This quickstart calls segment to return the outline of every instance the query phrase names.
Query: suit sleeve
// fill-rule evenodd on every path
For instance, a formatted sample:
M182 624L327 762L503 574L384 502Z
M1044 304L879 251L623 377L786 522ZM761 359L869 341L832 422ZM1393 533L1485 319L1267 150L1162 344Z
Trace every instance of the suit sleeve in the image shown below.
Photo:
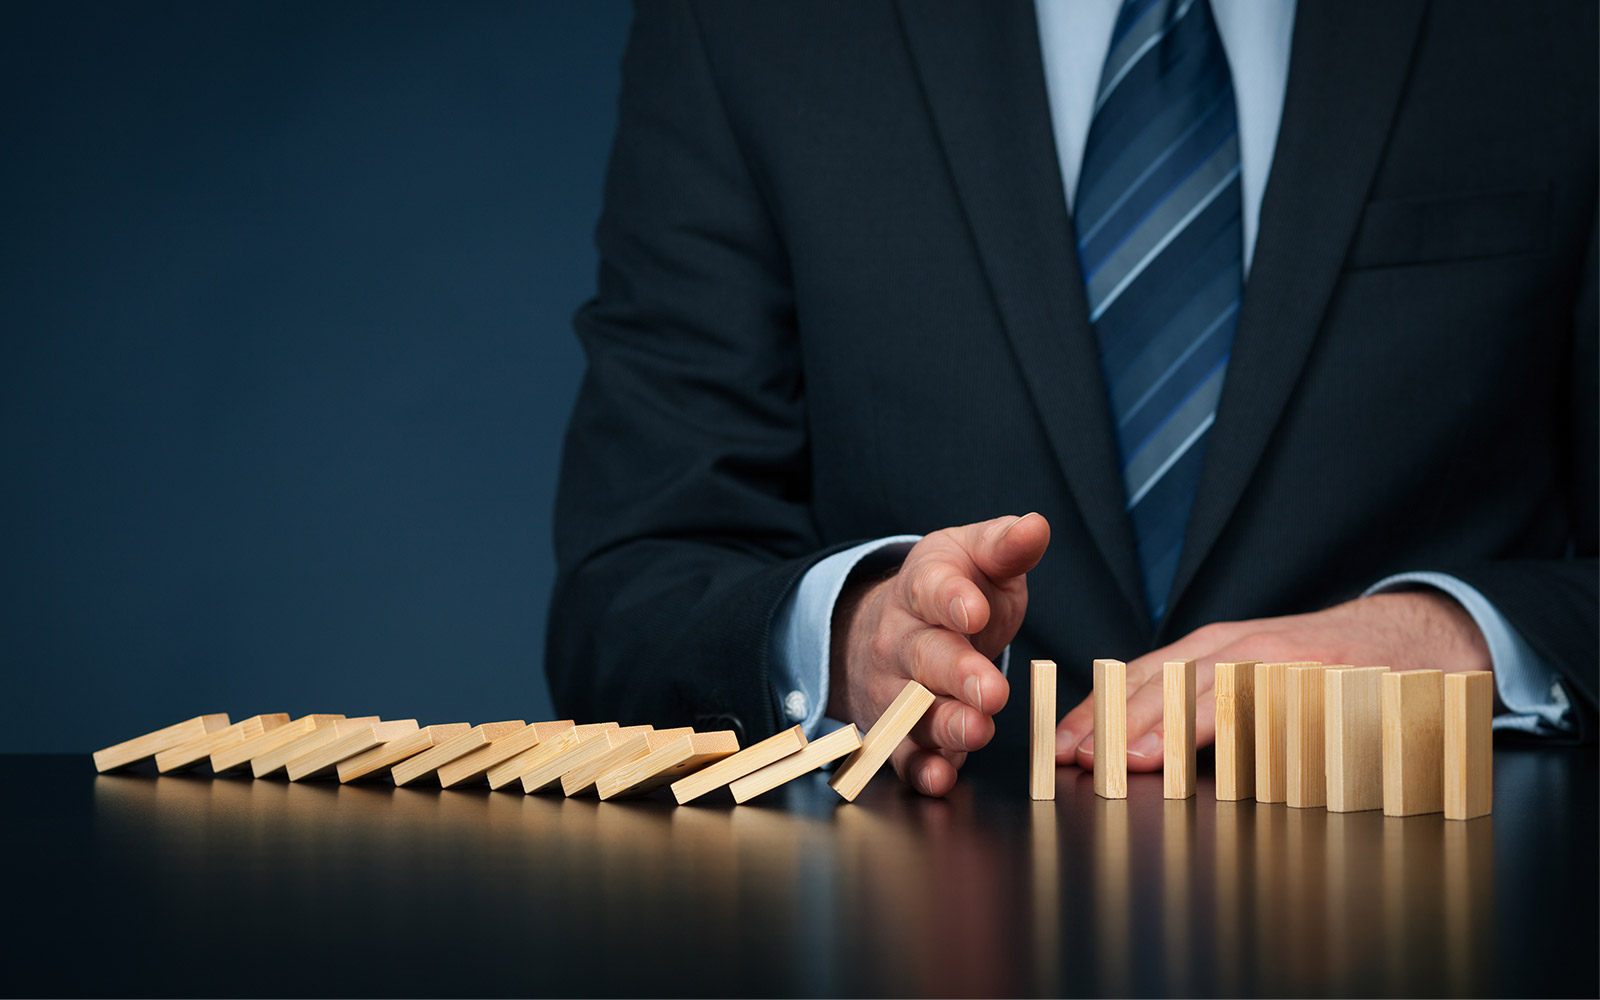
M771 624L777 607L809 566L823 556L812 514L803 380L787 261L773 218L723 109L692 13L686 3L640 3L624 60L619 119L596 237L601 260L596 297L581 308L574 321L588 364L565 441L555 515L557 574L547 633L546 666L554 701L562 714L584 719L736 729L745 741L775 731L778 715L768 678Z

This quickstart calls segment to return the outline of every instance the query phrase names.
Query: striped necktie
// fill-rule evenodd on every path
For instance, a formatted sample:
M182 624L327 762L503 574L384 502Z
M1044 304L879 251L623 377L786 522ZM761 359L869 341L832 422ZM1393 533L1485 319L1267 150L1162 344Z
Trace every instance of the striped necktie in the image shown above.
M1235 330L1243 283L1240 172L1235 101L1229 70L1208 0L1123 0L1103 71L1084 154L1074 213L1078 250L1116 428L1127 507L1134 529L1148 607L1154 621L1161 619L1174 577Z

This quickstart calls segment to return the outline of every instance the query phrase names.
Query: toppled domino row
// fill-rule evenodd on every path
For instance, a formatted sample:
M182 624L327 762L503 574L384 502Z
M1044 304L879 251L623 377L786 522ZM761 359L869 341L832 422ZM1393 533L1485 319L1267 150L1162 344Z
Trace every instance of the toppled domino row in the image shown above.
M186 770L208 760L216 774L249 770L258 779L282 774L292 781L336 777L342 783L389 777L397 787L433 778L444 788L486 783L492 788L534 793L559 790L569 796L591 794L606 799L642 795L668 784L679 805L726 785L740 804L849 754L828 783L847 801L852 801L935 700L925 687L911 680L863 738L853 723L809 742L798 725L742 750L733 731L698 733L687 727L657 730L648 725L623 727L614 722L580 725L568 720L527 724L519 720L470 726L465 723L419 727L415 720L383 721L376 717L257 715L232 724L227 714L198 716L95 752L95 765L101 773L153 758L162 774Z

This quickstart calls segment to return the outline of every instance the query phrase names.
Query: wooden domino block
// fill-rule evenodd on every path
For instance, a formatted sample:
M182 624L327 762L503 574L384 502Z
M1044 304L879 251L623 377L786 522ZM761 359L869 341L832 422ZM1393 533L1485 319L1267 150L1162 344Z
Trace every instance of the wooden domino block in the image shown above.
M1383 804L1381 677L1390 668L1383 666L1330 668L1325 676L1325 757L1327 810L1340 813L1381 809Z
M130 765L155 756L163 751L186 743L227 727L230 723L227 714L211 714L191 718L97 751L93 755L97 771L102 772Z
M240 744L288 722L288 714L267 714L253 716L156 754L155 759L158 770L162 773L171 773L191 767L208 758L212 753L225 747Z
M256 779L264 778L285 770L290 761L372 724L382 721L376 715L339 720L313 729L290 741L252 758L249 765Z
M856 725L850 724L809 743L801 750L731 782L729 786L736 803L742 803L776 788L857 750L862 744Z
M679 738L635 761L606 773L596 784L596 792L602 800L643 795L675 780L737 753L739 749L736 734L732 731L718 731L707 733L696 733Z
M289 781L298 781L321 776L333 776L339 764L347 759L367 752L395 739L419 731L416 719L380 722L360 727L289 761L285 769Z
M934 694L914 680L908 682L863 738L860 747L843 762L829 781L830 786L847 801L853 801L934 702Z
M1256 660L1216 663L1214 677L1216 733L1215 740L1216 799L1220 801L1251 800L1255 795L1255 707L1254 688Z
M469 731L472 727L467 723L428 725L338 763L337 771L341 784L386 777L394 765Z
M626 743L651 731L653 727L641 725L598 730L580 738L576 744L560 750L548 759L537 764L521 776L524 793L563 791L561 778L576 768L585 766ZM555 738L552 743L565 743L564 734Z
M1163 668L1163 779L1164 797L1170 799L1185 799L1196 795L1196 662L1191 660L1165 662Z
M391 777L397 787L403 786L435 773L441 767L524 727L524 720L510 720L478 725L455 737L395 765L391 769Z
M572 719L547 722L536 722L502 737L439 768L437 774L442 787L453 787L484 779L489 769L529 750L553 736L575 728Z
M1441 812L1443 808L1444 674L1439 670L1392 671L1381 675L1383 784L1383 811L1386 816L1405 816Z
M1057 719L1057 664L1051 660L1032 660L1031 665L1030 739L1030 797L1034 800L1052 800L1055 796L1056 763L1055 758L1055 727Z
M703 795L801 751L808 745L801 726L795 725L694 773L673 781L670 787L678 805L687 804Z
M562 776L562 791L568 796L597 794L597 783L602 777L682 738L694 734L691 727L679 727L661 730L642 727L646 731L627 740L615 741L612 750L587 763L576 766Z
M1255 751L1255 799L1263 803L1281 803L1287 800L1287 708L1286 694L1287 672L1291 666L1319 666L1314 662L1291 663L1257 663L1255 667L1254 695Z
M1444 743L1444 787L1443 808L1446 820L1466 820L1489 814L1492 810L1493 787L1492 722L1494 691L1493 675L1488 670L1445 674Z
M1285 759L1287 805L1294 808L1320 808L1326 805L1325 746L1325 676L1327 668L1320 665L1289 666L1285 673L1286 748Z
M491 789L497 790L511 786L532 770L542 766L574 748L584 741L599 733L619 729L618 722L578 725L570 729L560 731L544 740L537 745L507 760L488 769L485 775Z
M211 765L214 771L219 774L248 768L254 758L274 750L320 727L330 725L345 718L343 714L313 714L299 717L244 742L217 749L211 756Z
M1093 662L1094 721L1094 765L1093 778L1095 794L1105 798L1127 798L1126 667L1122 660L1098 659Z

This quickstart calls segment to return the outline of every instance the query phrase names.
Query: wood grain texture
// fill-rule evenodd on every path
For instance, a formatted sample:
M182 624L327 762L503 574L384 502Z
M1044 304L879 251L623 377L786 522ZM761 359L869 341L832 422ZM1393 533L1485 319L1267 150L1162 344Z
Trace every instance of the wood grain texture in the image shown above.
M211 766L216 773L229 772L248 768L252 759L280 747L306 733L323 726L330 725L345 718L343 714L313 714L298 717L285 724L265 732L240 744L220 748L211 755Z
M338 720L316 728L303 734L291 741L252 758L249 765L255 778L264 778L286 770L288 762L360 729L364 726L381 721L377 716Z
M1443 811L1447 820L1469 820L1492 812L1493 788L1492 722L1494 690L1493 675L1486 670L1446 674L1445 679L1444 764L1444 788Z
M1163 783L1164 797L1170 799L1185 799L1196 795L1196 662L1191 659L1165 662L1163 666Z
M467 732L472 728L467 722L427 726L389 741L339 763L336 770L341 783L371 780L389 776L390 769L396 764Z
M1328 811L1341 813L1381 809L1383 804L1381 677L1390 668L1383 666L1330 668L1325 675L1325 762Z
M1055 797L1056 764L1055 753L1055 727L1057 719L1057 665L1053 660L1031 660L1030 737L1029 787L1031 799L1038 801L1051 800Z
M284 770L290 782L320 777L334 777L339 763L400 737L417 732L419 728L416 719L384 721L361 727L288 762Z
M1381 675L1383 782L1383 812L1389 816L1409 816L1443 811L1444 674L1439 670L1392 671Z
M163 751L202 737L209 733L223 729L230 724L228 716L224 713L193 717L97 751L92 755L98 772L102 772L130 765L154 757Z
M1309 662L1256 663L1254 684L1255 762L1256 766L1255 797L1259 803L1285 803L1287 796L1287 713L1286 689L1287 669L1292 666L1316 666L1321 664Z
M1255 795L1255 668L1258 660L1217 663L1214 672L1216 800L1233 801L1252 799Z
M736 803L746 802L857 750L862 744L856 725L851 724L827 734L809 743L801 750L731 782L729 786Z
M498 790L517 785L525 774L534 769L542 766L596 734L621 728L617 722L583 724L561 731L541 741L538 745L488 769L485 776L491 789Z
M675 780L737 753L739 749L735 732L726 730L706 733L696 733L679 738L633 762L625 765L603 775L596 785L597 794L603 800L644 795Z
M564 774L587 764L629 741L651 730L647 725L598 730L582 737L574 744L568 744L564 734L555 738L550 742L567 744L566 747L520 776L524 792L562 791L561 780Z
M571 719L547 722L536 722L494 740L488 744L440 767L436 773L442 787L454 787L483 780L491 768L529 750L553 736L576 727Z
M809 744L801 726L795 725L694 773L673 781L670 788L678 805L686 804L710 792L803 750Z
M1325 736L1325 675L1328 668L1320 665L1289 666L1285 674L1286 738L1286 804L1293 808L1322 808L1326 805Z
M862 738L860 747L843 762L829 781L830 786L847 801L853 801L934 702L934 694L915 680L906 683L894 700Z
M1127 798L1126 667L1125 662L1108 659L1098 659L1093 662L1094 719L1094 790L1097 795L1107 798Z
M155 754L157 769L162 773L171 773L191 767L209 758L212 753L225 747L241 744L290 721L288 714L264 714L250 717Z
M439 768L524 727L524 720L509 720L500 722L480 724L464 733L397 764L391 768L391 777L397 786L404 786L430 775L435 775Z
M635 761L685 736L692 735L692 728L686 727L658 730L646 727L643 732L614 746L610 752L601 755L595 760L562 775L562 791L568 796L597 794L596 784L606 774Z

